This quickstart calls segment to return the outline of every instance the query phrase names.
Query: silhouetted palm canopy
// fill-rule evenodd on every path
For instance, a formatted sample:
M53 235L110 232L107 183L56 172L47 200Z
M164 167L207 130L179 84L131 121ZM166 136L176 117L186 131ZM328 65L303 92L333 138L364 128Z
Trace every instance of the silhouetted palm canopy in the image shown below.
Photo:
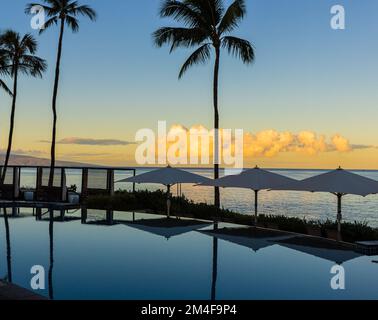
M176 1L168 0L163 3L160 12L161 17L169 17L184 25L184 27L165 27L161 28L154 33L155 44L160 47L165 44L170 44L172 53L177 47L198 47L186 61L183 65L179 74L180 79L190 67L197 64L205 63L210 59L212 47L216 48L224 48L231 54L241 59L244 63L249 64L253 62L255 57L253 47L249 41L228 35L236 29L246 13L245 0L236 0L225 10L222 0L190 0Z
M46 61L34 55L37 50L37 42L31 34L27 34L22 37L19 33L9 30L0 36L0 54L6 62L2 69L7 74L14 78L17 71L25 75L36 77L42 77L43 73L47 67Z
M92 8L87 5L79 5L78 1L68 0L43 0L44 4L35 3L31 3L26 6L25 12L29 15L33 6L42 6L48 18L48 19L45 23L44 28L40 30L40 34L54 25L57 25L60 19L64 19L66 26L70 28L74 32L79 32L79 25L78 16L84 16L88 17L92 21L96 20L96 12Z

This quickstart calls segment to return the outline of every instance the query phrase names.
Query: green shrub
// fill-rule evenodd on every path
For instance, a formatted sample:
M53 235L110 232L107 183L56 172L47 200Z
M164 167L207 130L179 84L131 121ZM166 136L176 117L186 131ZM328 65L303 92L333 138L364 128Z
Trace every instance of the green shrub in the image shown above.
M146 210L151 213L162 214L166 214L166 193L160 190L153 192L147 191L138 191L134 193L125 191L118 191L112 196L106 196L106 195L89 197L86 202L87 207L93 209L112 209L118 211L129 211ZM254 218L251 216L234 212L226 209L219 209L212 205L205 203L196 203L183 196L181 197L172 197L171 211L172 215L178 215L187 216L199 219L210 220L215 220L245 225L254 225ZM299 218L280 215L259 215L259 225L267 227L274 225L280 230L284 231L307 234L307 227L320 227L322 236L327 237L327 230L337 230L337 223L331 220L319 221L308 221ZM368 226L367 222L356 222L352 223L348 222L342 222L342 236L343 240L348 242L378 240L378 230Z

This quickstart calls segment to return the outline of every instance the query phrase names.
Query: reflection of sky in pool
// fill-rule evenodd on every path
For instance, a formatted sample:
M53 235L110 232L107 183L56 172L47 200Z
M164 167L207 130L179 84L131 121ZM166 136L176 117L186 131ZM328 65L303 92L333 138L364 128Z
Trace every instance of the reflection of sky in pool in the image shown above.
M55 299L210 299L214 287L217 299L378 299L378 265L371 262L378 257L358 256L342 263L346 273L346 291L333 291L330 286L333 252L323 249L315 255L310 254L312 249L301 251L274 243L263 245L255 252L251 247L222 239L215 240L209 235L196 231L182 230L168 239L163 235L122 224L110 226L82 225L79 220L68 222L53 222L53 252L54 258L52 284ZM47 277L49 266L49 221L35 221L29 212L25 217L9 219L10 228L12 273L14 283L30 289L30 268L34 265L41 265L45 267ZM6 247L4 220L0 218L0 277L7 275ZM115 213L115 219L132 220L132 213ZM98 211L87 214L89 219L104 219L104 213ZM147 215L136 214L137 219L151 217ZM216 265L213 265L213 254L217 251ZM48 289L39 292L48 297ZM214 280L213 273L216 266L217 274Z

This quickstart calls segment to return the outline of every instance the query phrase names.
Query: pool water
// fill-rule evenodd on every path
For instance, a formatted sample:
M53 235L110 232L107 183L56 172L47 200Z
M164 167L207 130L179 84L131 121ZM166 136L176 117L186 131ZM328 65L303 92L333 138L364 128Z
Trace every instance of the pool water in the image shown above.
M110 225L95 223L105 218L105 212L89 210L87 224L81 224L80 212L69 215L73 220L64 222L50 221L46 215L42 221L37 221L30 211L22 210L18 217L9 217L9 247L7 251L6 230L3 217L0 217L0 279L7 279L11 272L12 282L30 290L30 282L33 276L30 271L33 265L42 265L45 270L45 289L35 292L54 299L195 299L203 300L220 299L378 299L378 264L372 262L378 258L363 256L353 252L338 253L333 250L288 246L265 239L256 239L253 245L248 245L239 238L226 239L216 238L200 230L212 229L212 225L201 225L189 228L180 227L176 228L136 227L129 223L133 219L156 219L153 215L115 212L114 219L125 223ZM333 276L331 268L339 262L345 271L345 290L333 290L330 284Z

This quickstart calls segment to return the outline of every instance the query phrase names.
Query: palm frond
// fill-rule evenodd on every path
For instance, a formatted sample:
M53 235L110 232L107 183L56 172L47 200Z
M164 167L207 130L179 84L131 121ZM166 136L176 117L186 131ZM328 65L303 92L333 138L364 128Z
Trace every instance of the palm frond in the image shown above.
M233 0L232 4L226 10L224 6L224 0L163 0L160 12L161 17L168 17L184 25L183 27L162 27L153 33L153 38L156 46L160 47L166 44L171 46L170 53L179 47L187 48L200 46L187 60L182 67L179 74L180 79L193 64L204 63L211 57L211 45L217 49L221 47L227 50L229 54L239 58L246 64L252 63L255 58L254 48L250 42L236 37L228 36L223 35L235 29L246 14L246 7L245 0Z
M200 28L181 28L169 27L165 27L157 30L153 35L154 40L156 45L160 47L165 44L171 44L171 52L176 48L180 46L185 47L190 47L201 44L208 36L204 30Z
M246 40L235 37L229 36L222 38L222 47L226 49L228 52L230 54L241 59L245 64L249 64L253 62L255 58L254 48L250 42Z
M13 95L11 91L3 80L0 79L0 88L1 88L7 93L11 96Z
M69 15L77 16L80 15L88 17L91 21L95 21L97 19L97 15L96 11L89 6L87 5L83 5L79 6L78 7L77 2L75 2L71 4L71 8L70 6L67 11Z
M178 22L183 22L185 26L193 28L194 27L201 27L206 28L207 26L206 22L199 11L197 11L189 7L187 4L180 1L172 0L164 0L160 10L160 15L162 18L169 17Z
M221 34L232 31L233 30L237 27L239 22L243 19L246 13L246 8L245 1L243 0L235 0L230 6L227 10L222 19L218 27L218 33Z
M8 74L6 66L9 64L8 57L8 56L5 50L1 49L1 46L0 48L0 75Z
M51 27L51 26L59 24L58 23L58 18L55 16L51 18L46 21L43 27L39 30L39 34L42 34L43 33Z
M50 17L56 15L56 10L54 7L50 7L46 5L38 3L28 3L25 7L24 11L26 15L33 14L32 9L37 6L38 6L42 7L46 15Z
M47 64L45 60L35 56L31 55L25 55L20 59L18 67L20 72L34 77L38 77L42 78L43 74L47 69Z
M24 35L19 46L25 51L27 51L31 54L33 54L36 52L37 48L37 42L35 38L30 34L29 33L25 35Z
M63 4L67 2L67 0L42 0L46 3L47 3L53 7L60 8L58 7L62 7L65 5Z
M16 50L20 40L20 35L16 32L12 30L6 30L0 37L0 45L5 55L8 55L8 60L9 58L9 53L15 50Z
M77 33L79 30L79 20L72 16L66 16L65 19L67 26L73 31L71 32Z
M206 22L210 26L214 29L217 24L219 23L224 11L222 0L183 0L184 4L185 4L193 10L199 12L201 16Z
M193 52L183 65L180 71L179 75L179 79L181 79L188 69L192 66L198 64L204 64L210 59L211 53L211 44L207 43L198 48L197 50Z

